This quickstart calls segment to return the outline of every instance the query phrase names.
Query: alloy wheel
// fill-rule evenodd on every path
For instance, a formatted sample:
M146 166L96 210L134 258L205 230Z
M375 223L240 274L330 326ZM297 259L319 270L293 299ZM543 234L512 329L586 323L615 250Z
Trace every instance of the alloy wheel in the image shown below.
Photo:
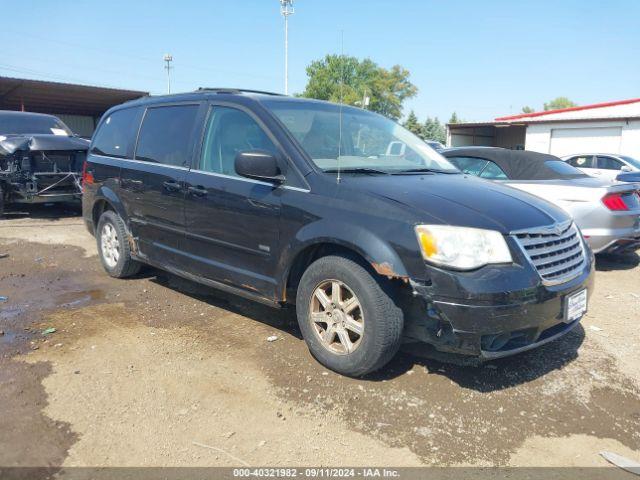
M105 262L109 268L114 268L117 264L120 257L120 245L116 229L111 223L105 223L102 229L100 240L101 240L101 248L103 257Z
M344 355L352 353L360 346L364 333L364 316L360 302L353 292L345 283L338 280L326 280L318 285L313 292L310 307L310 319L313 328L323 347L335 354Z

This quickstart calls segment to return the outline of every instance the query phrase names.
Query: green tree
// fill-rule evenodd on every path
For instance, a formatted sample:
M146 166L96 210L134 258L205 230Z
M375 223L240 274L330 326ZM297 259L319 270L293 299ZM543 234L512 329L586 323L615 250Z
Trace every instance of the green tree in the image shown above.
M566 97L557 97L548 103L544 103L544 110L547 111L551 110L568 108L578 106Z
M417 93L417 87L409 81L410 72L397 64L390 69L382 68L370 59L359 60L355 57L343 55L326 55L323 59L314 61L306 69L308 80L306 87L300 96L353 105L361 105L366 95L370 98L369 109L395 120L399 119L402 114L402 107L404 100L414 97Z
M405 128L416 135L421 136L423 128L420 124L418 119L413 110L411 110L407 118L403 124Z
M536 112L535 111L535 109L531 107L527 106L524 106L522 109L522 113L527 114Z
M458 117L456 112L453 112L450 118L448 123L450 124L461 123L461 121Z
M446 130L445 126L441 123L437 117L434 118L428 117L427 118L422 128L422 133L421 137L426 140L430 140L437 141L444 144L446 141Z

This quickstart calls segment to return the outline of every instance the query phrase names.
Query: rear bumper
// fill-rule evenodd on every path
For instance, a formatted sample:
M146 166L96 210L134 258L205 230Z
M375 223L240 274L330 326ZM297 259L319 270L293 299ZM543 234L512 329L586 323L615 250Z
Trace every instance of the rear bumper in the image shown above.
M591 236L586 239L594 253L611 253L628 250L634 250L640 247L640 230L628 229L628 231L621 235L613 235Z
M581 225L581 230L585 239L594 253L607 253L622 249L627 249L640 246L640 215L637 214L633 215L626 212L621 212L613 216L612 224L602 228L591 228Z
M490 283L476 282L466 284L475 286L479 290L460 292L460 300L434 298L431 286L412 284L416 296L422 300L422 308L413 309L409 318L407 331L409 338L431 344L438 351L474 357L481 361L514 355L548 343L566 334L577 326L581 319L565 322L565 299L572 294L586 288L589 301L593 291L593 257L589 256L583 271L579 276L561 285L548 286L539 281L527 288L491 293L486 292L491 289Z

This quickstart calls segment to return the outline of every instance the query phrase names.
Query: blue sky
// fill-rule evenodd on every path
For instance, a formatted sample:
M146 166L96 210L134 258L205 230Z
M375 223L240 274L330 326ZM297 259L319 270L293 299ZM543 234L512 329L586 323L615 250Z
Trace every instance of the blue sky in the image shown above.
M482 120L505 114L518 113L524 104L541 110L543 103L559 95L567 96L579 104L640 97L640 24L640 1L557 0L553 1L461 0L361 1L295 0L296 13L290 19L290 92L303 91L306 80L305 67L313 60L340 51L340 31L344 31L344 54L370 58L386 68L398 63L408 69L419 90L417 97L406 103L405 113L414 108L421 120L430 115L446 120L454 110L465 120ZM283 91L283 22L277 0L208 0L154 1L135 0L71 1L2 0L4 19L0 34L0 75L83 83L137 89L163 94L167 84L162 59L165 51L174 54L173 91L189 91L201 86L230 86Z

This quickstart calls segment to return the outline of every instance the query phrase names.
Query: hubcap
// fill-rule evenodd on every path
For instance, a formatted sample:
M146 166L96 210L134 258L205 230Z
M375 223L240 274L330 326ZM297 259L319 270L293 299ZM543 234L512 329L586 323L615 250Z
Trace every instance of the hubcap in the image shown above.
M312 326L322 345L332 353L341 355L350 354L358 348L362 340L364 332L364 317L359 300L348 286L339 280L327 280L318 285L313 293L310 308L310 319Z
M120 255L120 246L116 230L111 223L105 223L102 229L100 240L101 240L101 246L102 254L106 264L111 268L113 268L117 265Z

